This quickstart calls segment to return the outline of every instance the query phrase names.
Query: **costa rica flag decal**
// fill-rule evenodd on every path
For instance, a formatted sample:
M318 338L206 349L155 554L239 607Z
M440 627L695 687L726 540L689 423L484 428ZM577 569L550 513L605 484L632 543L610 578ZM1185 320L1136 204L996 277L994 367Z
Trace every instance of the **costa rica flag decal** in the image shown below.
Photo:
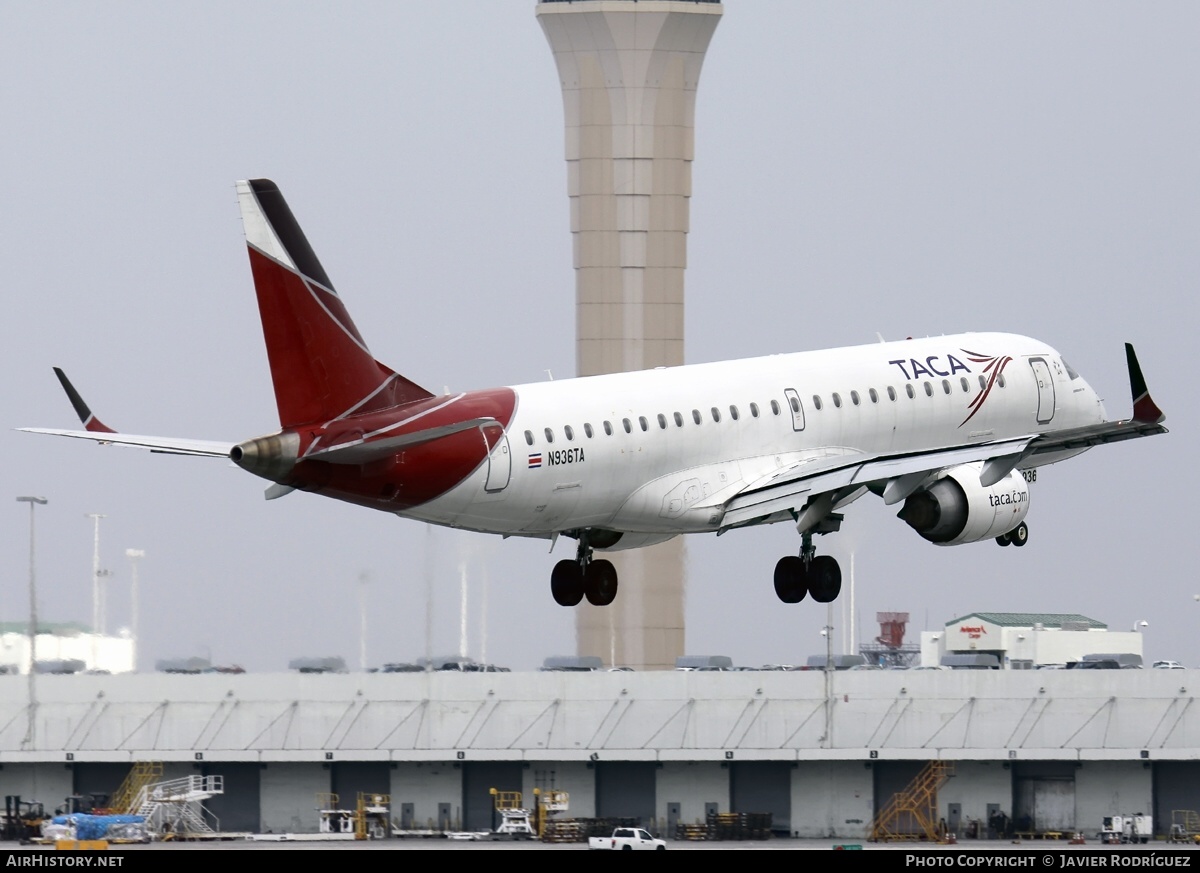
M542 453L531 453L528 457L528 468L532 469L541 468L542 466Z

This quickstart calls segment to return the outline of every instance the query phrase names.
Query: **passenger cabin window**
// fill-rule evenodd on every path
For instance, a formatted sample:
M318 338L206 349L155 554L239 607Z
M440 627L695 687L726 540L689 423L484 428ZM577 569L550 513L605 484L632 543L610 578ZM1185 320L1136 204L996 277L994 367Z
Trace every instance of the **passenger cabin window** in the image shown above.
M735 421L739 419L739 413L738 409L735 405L731 405L729 408L731 419Z
M943 379L942 382L943 389L945 394L949 395L952 389L948 380Z
M564 433L568 441L573 441L574 435L574 429L568 425L564 427Z
M585 435L589 438L593 438L594 432L592 425L589 423L584 423L584 429Z
M606 435L613 435L613 429L611 423L606 420L603 423L603 429Z
M534 443L533 433L529 430L525 430L524 435L528 446L532 446Z
M877 392L874 388L870 388L868 393L872 403L877 403L879 399L879 396Z
M773 415L780 415L780 406L776 400L772 400L770 404Z
M905 387L907 396L911 399L915 398L915 393L911 383L907 383Z
M888 386L887 391L888 396L891 401L896 401L897 397L896 391L892 386Z
M648 431L648 421L646 417L642 416L639 419L639 423L642 431L644 432Z
M1000 388L1006 387L1006 381L1005 377L1002 373L997 376L997 382Z
M661 429L667 429L667 420L665 416L661 413L657 415L657 420Z
M753 402L751 402L749 407L751 412L752 417L756 418L759 417L759 408L757 404Z
M821 399L819 395L813 395L813 402L814 408L819 412L822 408L822 403Z
M970 386L968 381L966 377L960 377L961 387L964 393L968 393L970 390Z
M681 412L674 412L673 416L675 423L678 427L683 427L684 421Z
M839 393L835 392L832 395L832 400L833 404L836 408L840 408L842 404L842 401Z
M551 428L545 428L544 433L547 443L552 443L554 439L553 432Z
M622 420L622 422L624 429L627 434L632 432L632 427L630 419L626 418Z
M985 390L987 386L987 383L985 378L982 374L978 376L979 385L981 390Z
M851 396L852 404L856 406L860 405L860 396L856 390L851 390Z
M931 383L926 380L923 384L926 395L931 397L933 394L933 389Z
M720 422L721 418L720 410L716 407L711 407L711 414L714 422Z
M702 423L702 417L697 409L693 409L692 416L694 423L698 425Z

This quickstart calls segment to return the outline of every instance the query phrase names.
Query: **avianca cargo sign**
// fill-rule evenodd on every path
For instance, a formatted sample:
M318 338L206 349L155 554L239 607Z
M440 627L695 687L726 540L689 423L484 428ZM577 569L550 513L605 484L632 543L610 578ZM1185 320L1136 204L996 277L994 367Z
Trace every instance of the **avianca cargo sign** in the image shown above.
M987 634L984 626L968 626L964 625L959 627L959 632L967 635L969 639L978 639Z

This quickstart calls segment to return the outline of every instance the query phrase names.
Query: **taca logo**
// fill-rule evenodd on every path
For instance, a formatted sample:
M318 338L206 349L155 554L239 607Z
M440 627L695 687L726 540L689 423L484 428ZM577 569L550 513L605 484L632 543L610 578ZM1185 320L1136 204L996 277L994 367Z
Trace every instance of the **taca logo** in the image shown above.
M961 359L952 354L932 355L920 360L913 358L888 360L888 364L898 367L906 380L911 381L923 377L949 377L961 372L968 373L974 372ZM969 412L958 427L969 422L981 408L992 390L998 378L1008 363L1013 360L1011 356L991 356L964 349L959 349L971 364L982 365L982 373L986 375L986 381L980 393L974 397L968 405Z

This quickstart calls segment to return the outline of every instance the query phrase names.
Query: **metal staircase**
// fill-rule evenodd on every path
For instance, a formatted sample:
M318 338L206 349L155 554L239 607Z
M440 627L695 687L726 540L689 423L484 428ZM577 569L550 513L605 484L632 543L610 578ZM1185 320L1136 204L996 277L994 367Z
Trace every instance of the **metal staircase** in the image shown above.
M147 786L162 779L163 771L163 763L158 761L140 761L135 763L109 804L109 809L116 814L136 814L141 795Z
M873 821L869 839L873 841L923 840L939 842L947 838L943 828L939 826L937 796L940 788L954 772L952 763L931 759L909 786L893 795Z
M223 775L208 776L192 775L186 777L145 785L138 795L134 814L144 817L148 831L164 840L211 837L216 834L216 820L202 803L215 795L223 794Z

